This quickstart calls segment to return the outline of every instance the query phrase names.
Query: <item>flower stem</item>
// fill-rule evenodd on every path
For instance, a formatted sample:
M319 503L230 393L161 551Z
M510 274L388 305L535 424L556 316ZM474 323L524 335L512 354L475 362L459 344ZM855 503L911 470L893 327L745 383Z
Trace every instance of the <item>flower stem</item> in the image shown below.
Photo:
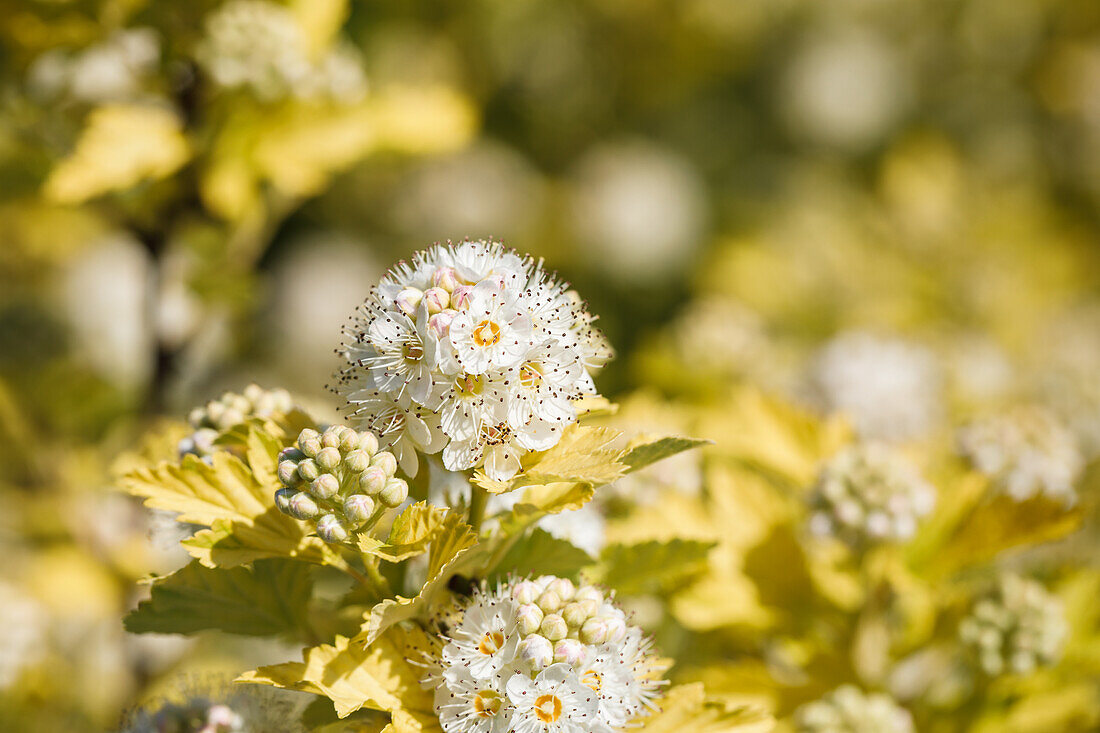
M475 484L471 484L471 499L468 512L467 522L475 532L479 533L485 512L489 494L485 489Z

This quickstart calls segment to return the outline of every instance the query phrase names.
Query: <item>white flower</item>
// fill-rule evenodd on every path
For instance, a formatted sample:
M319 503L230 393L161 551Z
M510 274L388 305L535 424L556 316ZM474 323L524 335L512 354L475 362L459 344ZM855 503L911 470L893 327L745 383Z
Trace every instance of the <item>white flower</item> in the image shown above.
M477 680L460 670L449 678L446 683L441 683L435 688L434 707L445 733L503 733L509 731L514 710L509 703L497 679Z
M837 336L823 348L816 361L810 380L814 397L825 411L845 413L851 418L862 437L875 440L900 441L923 437L937 424L942 414L942 378L934 355L925 348L901 339L884 337L864 332L849 332Z
M664 669L639 628L629 625L624 614L594 586L576 586L567 579L543 575L533 580L514 581L492 590L478 590L463 611L461 620L443 625L450 628L438 660L429 662L429 674L421 683L434 689L435 709L445 733L568 733L609 732L632 724L653 705Z
M522 675L514 675L507 684L508 699L515 708L513 727L514 733L589 733L593 728L589 721L597 715L597 698L591 689L582 684L575 671L568 664L561 663L552 665L541 671L534 680Z
M833 536L856 548L883 542L908 540L916 533L919 519L927 515L935 505L935 489L921 477L916 468L895 450L885 445L872 443L846 448L824 464L809 498L811 510L810 529L814 534Z
M47 632L45 611L38 602L26 594L17 586L4 580L0 580L0 690L7 689L17 682L23 671L34 664L42 657Z
M975 603L968 616L959 625L959 636L974 656L983 672L991 677L1007 672L1027 675L1038 667L1054 663L1060 656L1068 635L1069 630L1061 601L1036 581L1009 574L1002 577L995 590Z
M852 685L844 685L826 694L823 698L803 705L795 711L794 720L797 733L911 733L915 730L911 714L885 693L866 693Z
M999 490L1019 502L1041 494L1071 505L1076 499L1075 484L1084 467L1084 461L1072 432L1061 424L1051 413L1039 408L1022 407L1002 415L974 422L959 432L959 449L978 470L990 477Z
M417 462L413 450L431 454L443 450L443 463L451 472L483 466L490 477L504 481L515 475L525 452L547 450L558 442L565 427L576 420L572 400L595 391L591 373L610 358L610 351L579 298L538 264L503 248L499 243L465 241L458 244L437 245L392 268L371 293L345 330L344 367L335 388L362 420L388 444L395 445L404 470L415 473Z

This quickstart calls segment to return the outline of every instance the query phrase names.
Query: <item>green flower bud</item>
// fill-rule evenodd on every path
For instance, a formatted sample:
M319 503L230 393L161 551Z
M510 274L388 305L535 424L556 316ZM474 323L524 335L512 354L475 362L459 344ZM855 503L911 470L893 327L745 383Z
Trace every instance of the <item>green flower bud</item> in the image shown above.
M333 514L326 514L317 521L317 534L325 541L331 543L340 543L346 541L350 535L348 528Z
M388 477L382 469L376 466L371 466L362 473L359 478L359 486L360 490L369 495L376 495L385 487Z
M541 609L536 605L528 603L520 606L517 611L517 618L518 626L522 635L526 636L535 632L540 628L544 615Z
M393 476L397 469L397 461L393 454L387 451L375 453L372 459L372 466L376 466L385 472L389 476Z
M293 446L282 449L278 456L279 462L287 460L292 461L296 463L302 461L306 456L296 447Z
M306 458L298 464L298 472L303 481L311 481L317 478L321 472L314 460L310 458Z
M404 480L397 478L392 478L387 481L384 487L378 496L381 502L385 505L392 508L397 507L407 499L408 495L408 485Z
M547 590L554 592L561 598L563 602L568 602L573 598L576 592L576 588L572 582L566 578L556 578L547 586Z
M316 463L322 470L332 472L340 465L341 459L341 455L338 449L334 447L324 447L317 455L315 459Z
M568 604L562 609L561 614L570 628L579 628L594 614L589 612L589 607L584 603L573 602Z
M277 471L280 482L285 486L292 488L301 483L301 478L298 472L298 464L290 460L285 460L279 463Z
M304 443L315 440L319 440L320 435L316 429L306 428L301 431L296 442L300 445Z
M289 503L290 514L296 518L302 520L308 520L313 519L321 513L321 509L313 498L307 492L299 491L292 496Z
M367 521L373 513L375 508L375 501L369 496L361 494L354 494L346 498L343 506L344 514L348 522L356 526L360 525Z
M552 642L559 641L566 638L569 630L566 622L559 614L551 613L544 616L543 620L540 626L540 633Z
M373 456L378 450L378 439L373 433L367 432L359 433L359 448L368 454Z
M582 625L579 635L580 640L588 644L597 645L604 643L608 637L608 630L606 622L602 619L598 618L590 618Z
M348 453L344 459L344 463L347 469L355 473L361 473L370 467L371 458L369 454L364 451L356 449Z
M340 443L340 436L334 428L330 428L321 435L320 441L323 448L330 448L337 449Z
M299 448L308 458L315 458L322 448L322 445L319 438L314 438L309 440L299 442Z
M538 584L528 580L517 583L512 590L512 597L517 603L526 605L535 603L541 593L541 589Z
M559 595L552 591L545 591L537 598L537 605L546 613L553 613L561 609L563 604Z
M339 491L339 483L334 475L326 473L319 476L311 482L309 487L310 493L319 499L323 500L327 500L333 497Z
M283 488L275 491L274 502L279 511L285 514L291 514L290 507L290 499L296 492L292 489Z
M350 429L341 436L340 445L339 447L342 453L348 454L359 449L360 445L360 434L353 430Z

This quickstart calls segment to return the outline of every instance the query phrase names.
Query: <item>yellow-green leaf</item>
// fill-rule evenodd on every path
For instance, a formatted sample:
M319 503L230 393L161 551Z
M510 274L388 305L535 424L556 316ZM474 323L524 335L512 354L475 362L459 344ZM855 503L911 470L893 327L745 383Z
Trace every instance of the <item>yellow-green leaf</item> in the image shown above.
M553 575L564 577L576 578L580 570L592 564L594 560L587 553L565 540L557 538L542 529L536 528L529 535L516 542L500 561L493 566L490 581L512 573L518 575Z
M160 179L173 173L189 160L190 151L179 119L173 112L162 107L139 105L108 105L92 111L72 153L56 165L45 182L43 192L47 198L59 203L74 204L114 191L124 190L144 181Z
M681 733L689 731L693 733L763 733L772 729L774 721L768 714L758 709L749 707L734 707L720 702L707 700L702 683L692 683L671 688L665 697L658 701L659 711L636 721L641 724L638 730L648 733Z
M394 521L387 542L382 544L366 536L359 543L360 550L391 562L398 562L426 552L430 543L443 527L446 509L434 506L422 501L406 508Z
M663 459L687 450L712 443L708 440L675 436L666 436L653 441L633 441L619 460L628 466L627 472L633 472Z
M557 445L544 452L525 457L523 469L515 478L505 482L490 480L481 472L475 472L474 481L488 491L498 493L528 486L556 483L581 483L597 486L609 483L622 476L628 467L619 461L620 451L610 447L622 433L611 428L586 426L575 423L567 427Z
M309 567L303 564L278 559L257 561L251 568L210 569L194 561L175 573L159 579L153 584L150 597L124 618L124 626L130 633L192 633L203 630L214 629L236 634L259 636L298 633L307 628L306 608L312 594L312 580Z
M690 540L675 539L667 542L651 541L632 545L612 544L604 548L595 573L596 580L626 595L636 595L659 592L684 581L706 570L707 556L716 543Z

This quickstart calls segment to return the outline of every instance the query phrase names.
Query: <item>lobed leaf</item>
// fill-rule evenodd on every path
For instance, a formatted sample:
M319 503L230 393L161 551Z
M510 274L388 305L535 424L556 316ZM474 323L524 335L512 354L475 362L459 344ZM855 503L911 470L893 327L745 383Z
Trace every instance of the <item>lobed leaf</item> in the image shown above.
M695 733L761 733L772 730L775 721L769 715L758 709L745 706L733 707L717 701L707 700L702 683L691 683L671 688L666 696L658 701L659 711L635 721L641 724L638 730L648 733L680 733L684 731Z
M667 436L648 442L644 438L639 441L632 441L619 460L628 466L626 473L634 472L651 464L690 449L714 443L708 440L677 436Z
M170 575L159 579L152 585L151 596L125 617L124 626L130 633L192 633L204 630L218 630L235 634L258 636L287 633L292 634L308 628L306 608L312 594L312 580L308 566L279 559L258 561L250 568L210 569L195 561Z
M718 543L693 540L674 539L669 541L649 541L631 545L611 544L604 548L596 572L599 581L626 595L637 595L655 593L684 581L706 570L708 553Z
M544 530L536 527L530 534L514 544L501 560L494 565L489 582L512 573L519 576L534 575L554 575L576 579L580 570L592 564L594 560L587 553L565 540L557 538Z
M398 562L426 552L430 543L442 529L447 510L422 501L408 507L395 519L386 543L381 543L367 536L360 538L359 549L363 552L374 555L390 562Z

